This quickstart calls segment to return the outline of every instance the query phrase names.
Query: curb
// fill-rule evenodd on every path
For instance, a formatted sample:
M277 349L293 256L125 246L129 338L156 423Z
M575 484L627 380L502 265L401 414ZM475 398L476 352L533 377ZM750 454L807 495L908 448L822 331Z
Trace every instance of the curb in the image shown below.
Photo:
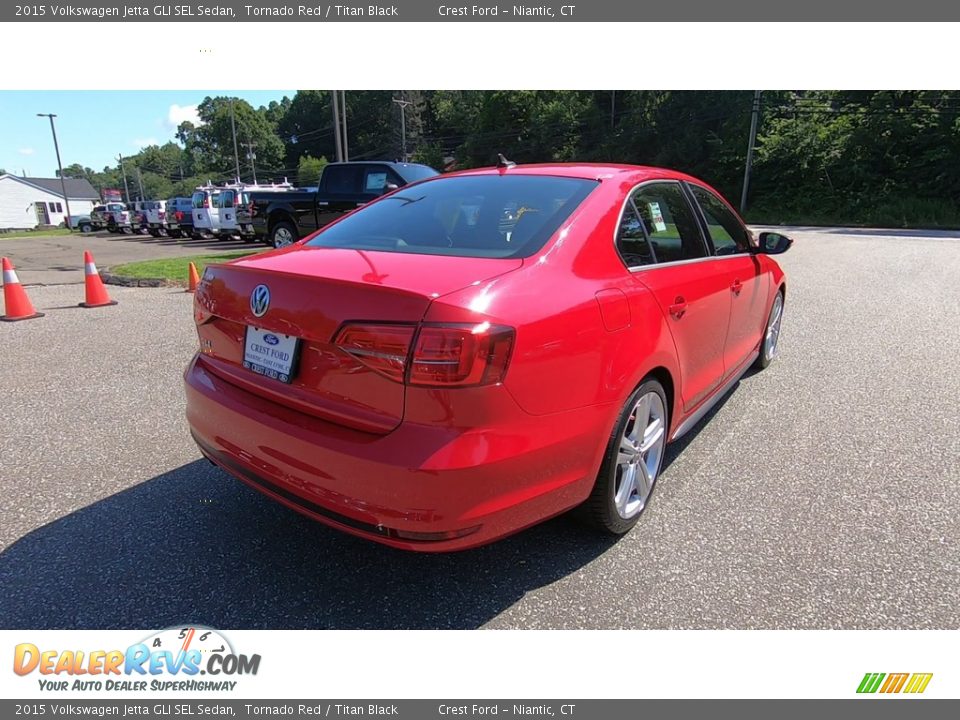
M112 274L107 268L100 271L101 280L106 284L129 287L146 287L150 288L169 287L186 287L185 283L162 278L141 278Z

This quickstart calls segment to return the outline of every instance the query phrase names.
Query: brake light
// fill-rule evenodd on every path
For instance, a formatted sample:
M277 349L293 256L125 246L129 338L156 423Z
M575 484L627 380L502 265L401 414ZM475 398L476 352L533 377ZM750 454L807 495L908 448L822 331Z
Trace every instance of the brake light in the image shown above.
M384 325L352 324L344 326L336 337L335 344L375 371L394 381L418 386L447 387L486 385L502 382L506 373L514 340L514 329L484 322L477 324L422 324L419 329L412 325Z
M177 210L179 211L175 211L175 218L178 222L182 221L183 215L182 211Z
M256 214L256 209L255 204L252 200L248 206L248 211L251 217L254 217Z
M410 365L408 380L409 385L440 386L446 387L496 384L502 381L505 376L514 340L514 329L484 322L479 324L461 325L423 325L418 334Z
M208 210L211 206L210 201L210 197L205 195L204 197L203 204L203 208Z
M375 371L397 382L403 382L411 342L415 329L414 325L381 325L351 324L343 327L336 337L335 344Z

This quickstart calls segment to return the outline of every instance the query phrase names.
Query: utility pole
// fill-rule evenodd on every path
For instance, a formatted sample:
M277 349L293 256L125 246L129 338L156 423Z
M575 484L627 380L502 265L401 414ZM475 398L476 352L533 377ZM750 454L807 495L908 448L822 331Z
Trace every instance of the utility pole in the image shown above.
M136 169L137 173L138 183L140 196L140 200L143 201L145 200L145 196L142 183L142 174L139 165Z
M341 143L340 128L340 116L338 104L338 91L332 90L331 92L331 105L333 117L333 122L335 142L336 156L337 162L343 162L343 151Z
M118 154L118 158L124 182L125 200L126 204L130 202L129 188L128 187L127 178L123 162L122 154Z
M754 97L746 162L740 206L740 210L741 216L745 211L747 200L749 184L756 138L761 95L761 91L756 89Z
M347 112L345 96L345 91L341 91L340 101L342 120L342 141L344 161L349 161L348 141L347 122Z
M401 113L401 135L402 157L402 162L407 162L407 151L405 125L405 108L413 103L404 99L392 98L392 102L396 103L400 107Z
M238 183L240 180L240 169L237 139L235 119L234 104L233 97L230 100L231 124L233 140L235 159L236 177Z
M247 143L242 143L247 150L247 158L251 161L251 165L254 185L257 185L257 179L255 167L255 163L256 155L253 149L257 147L256 143L249 142L249 136Z
M37 117L48 117L54 141L62 192L64 199L66 214L66 226L68 231L72 232L71 212L70 211L69 201L66 190L58 144L55 128L54 121L56 114L51 114L37 113Z

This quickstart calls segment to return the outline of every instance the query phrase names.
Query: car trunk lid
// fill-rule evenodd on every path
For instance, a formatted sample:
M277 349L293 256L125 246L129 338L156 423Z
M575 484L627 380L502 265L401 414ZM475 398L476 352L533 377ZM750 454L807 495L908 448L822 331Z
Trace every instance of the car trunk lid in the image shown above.
M377 372L357 357L336 344L337 332L348 323L368 323L380 326L414 326L421 321L432 299L521 267L522 260L433 256L341 249L298 247L207 267L195 298L202 357L212 371L247 390L287 406L355 429L384 434L402 422L405 393L404 385ZM295 367L288 383L258 374L245 365L247 328L270 333L281 348L290 347L285 337L297 338ZM262 285L270 296L265 310L257 316L250 297Z

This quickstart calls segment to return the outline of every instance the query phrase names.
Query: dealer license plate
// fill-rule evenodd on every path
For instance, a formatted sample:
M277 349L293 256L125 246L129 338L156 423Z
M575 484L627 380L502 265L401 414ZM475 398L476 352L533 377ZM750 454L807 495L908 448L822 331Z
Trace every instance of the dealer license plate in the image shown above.
M295 375L299 341L297 337L248 326L246 331L243 364L245 368L257 373L285 383L290 383Z

